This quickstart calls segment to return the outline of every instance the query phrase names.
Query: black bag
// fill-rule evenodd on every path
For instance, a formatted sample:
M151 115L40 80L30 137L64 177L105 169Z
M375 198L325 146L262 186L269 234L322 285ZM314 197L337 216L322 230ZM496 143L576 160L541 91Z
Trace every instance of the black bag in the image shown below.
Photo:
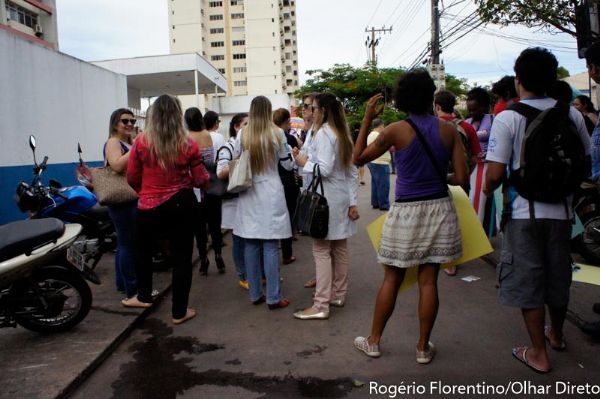
M558 203L564 201L580 184L590 173L585 154L584 147L574 124L569 117L570 109L568 104L559 102L553 107L542 111L523 103L516 103L507 108L525 116L527 120L527 125L521 148L519 169L510 172L508 182L522 197L530 201L537 201L547 203Z
M313 172L313 180L306 190L302 191L298 198L293 219L293 225L313 238L322 239L326 237L328 233L329 215L329 209L327 201L324 195L322 179L318 165L315 165ZM320 194L316 191L320 185Z
M206 162L204 163L209 175L210 184L208 188L205 192L208 195L225 199L229 199L234 198L239 196L238 194L230 193L229 194L227 190L228 186L228 181L218 178L217 173L217 166L219 159L219 152L223 149L227 150L230 154L232 159L232 152L229 147L225 146L220 147L217 153L216 158L214 162Z

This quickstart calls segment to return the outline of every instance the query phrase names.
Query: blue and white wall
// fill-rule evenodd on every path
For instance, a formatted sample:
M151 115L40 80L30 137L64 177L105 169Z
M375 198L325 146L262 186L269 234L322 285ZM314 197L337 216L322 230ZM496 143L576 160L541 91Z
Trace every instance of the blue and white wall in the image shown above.
M0 225L26 216L18 210L14 198L16 186L22 180L30 182L32 174L32 156L28 143L29 134L35 135L37 143L36 155L39 163L46 154L50 159L44 178L55 178L65 185L76 184L75 169L78 160L77 143L81 143L84 159L89 164L102 160L102 147L107 138L110 113L117 108L127 106L127 92L126 77L22 39L4 30L0 30L0 106Z

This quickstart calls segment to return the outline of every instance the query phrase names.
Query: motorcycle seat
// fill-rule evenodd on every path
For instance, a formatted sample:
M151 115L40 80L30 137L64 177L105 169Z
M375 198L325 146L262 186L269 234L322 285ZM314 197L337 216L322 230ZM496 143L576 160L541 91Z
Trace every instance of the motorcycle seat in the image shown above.
M55 241L63 235L65 228L64 224L61 220L54 218L45 218L43 219L36 219L17 221L0 226L0 262L24 254L29 254L35 249L51 242Z
M96 203L89 209L84 213L84 216L97 221L102 222L110 220L110 217L107 206L98 205L100 204Z

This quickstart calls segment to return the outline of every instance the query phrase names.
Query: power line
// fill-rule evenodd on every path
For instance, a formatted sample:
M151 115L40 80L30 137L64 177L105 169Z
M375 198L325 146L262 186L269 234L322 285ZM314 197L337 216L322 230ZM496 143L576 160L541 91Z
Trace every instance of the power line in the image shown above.
M380 0L374 12L369 20L370 21L366 24L367 28L371 23L376 14L380 7L383 1L384 0Z

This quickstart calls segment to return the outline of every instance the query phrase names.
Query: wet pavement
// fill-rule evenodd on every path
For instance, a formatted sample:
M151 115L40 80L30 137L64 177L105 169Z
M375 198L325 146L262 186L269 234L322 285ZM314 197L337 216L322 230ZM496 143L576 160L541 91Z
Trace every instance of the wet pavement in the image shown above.
M302 236L294 245L295 263L281 267L283 294L293 303L287 308L270 311L266 306L252 306L247 292L239 287L231 258L231 238L227 235L223 255L227 265L227 274L218 274L212 261L207 278L194 274L190 304L198 310L198 317L177 327L170 322L170 294L143 318L136 318L138 312L125 310L116 305L120 297L109 289L95 295L94 310L79 327L61 336L41 336L21 328L0 330L0 387L0 397L52 398L63 392L75 398L341 398L393 397L380 388L386 383L414 391L394 397L465 397L457 394L438 395L434 387L465 384L487 386L512 382L518 387L551 385L553 389L544 395L497 395L511 397L593 397L588 395L567 395L557 393L562 384L600 383L598 348L600 340L590 338L569 322L564 326L568 349L563 352L550 351L553 370L549 375L537 375L512 357L510 348L529 343L519 310L497 305L494 255L463 265L455 278L439 273L440 310L432 338L439 352L430 366L415 363L415 346L418 334L417 290L413 288L399 296L394 314L390 320L381 343L382 358L372 360L352 347L356 335L368 335L375 299L383 275L364 227L380 214L368 207L369 185L360 188L360 232L349 241L350 277L348 297L345 308L331 308L329 320L295 320L292 313L311 304L312 290L302 286L314 273L310 239ZM570 311L587 320L599 319L591 310L591 304L598 300L600 287L575 282L572 287ZM90 376L76 374L111 345L105 360ZM132 331L118 345L111 344L110 331L116 337L128 328ZM480 280L468 283L460 279L471 274ZM495 397L490 392L472 397ZM372 389L378 383L380 396ZM168 275L158 277L166 284ZM100 267L110 273L109 264Z

